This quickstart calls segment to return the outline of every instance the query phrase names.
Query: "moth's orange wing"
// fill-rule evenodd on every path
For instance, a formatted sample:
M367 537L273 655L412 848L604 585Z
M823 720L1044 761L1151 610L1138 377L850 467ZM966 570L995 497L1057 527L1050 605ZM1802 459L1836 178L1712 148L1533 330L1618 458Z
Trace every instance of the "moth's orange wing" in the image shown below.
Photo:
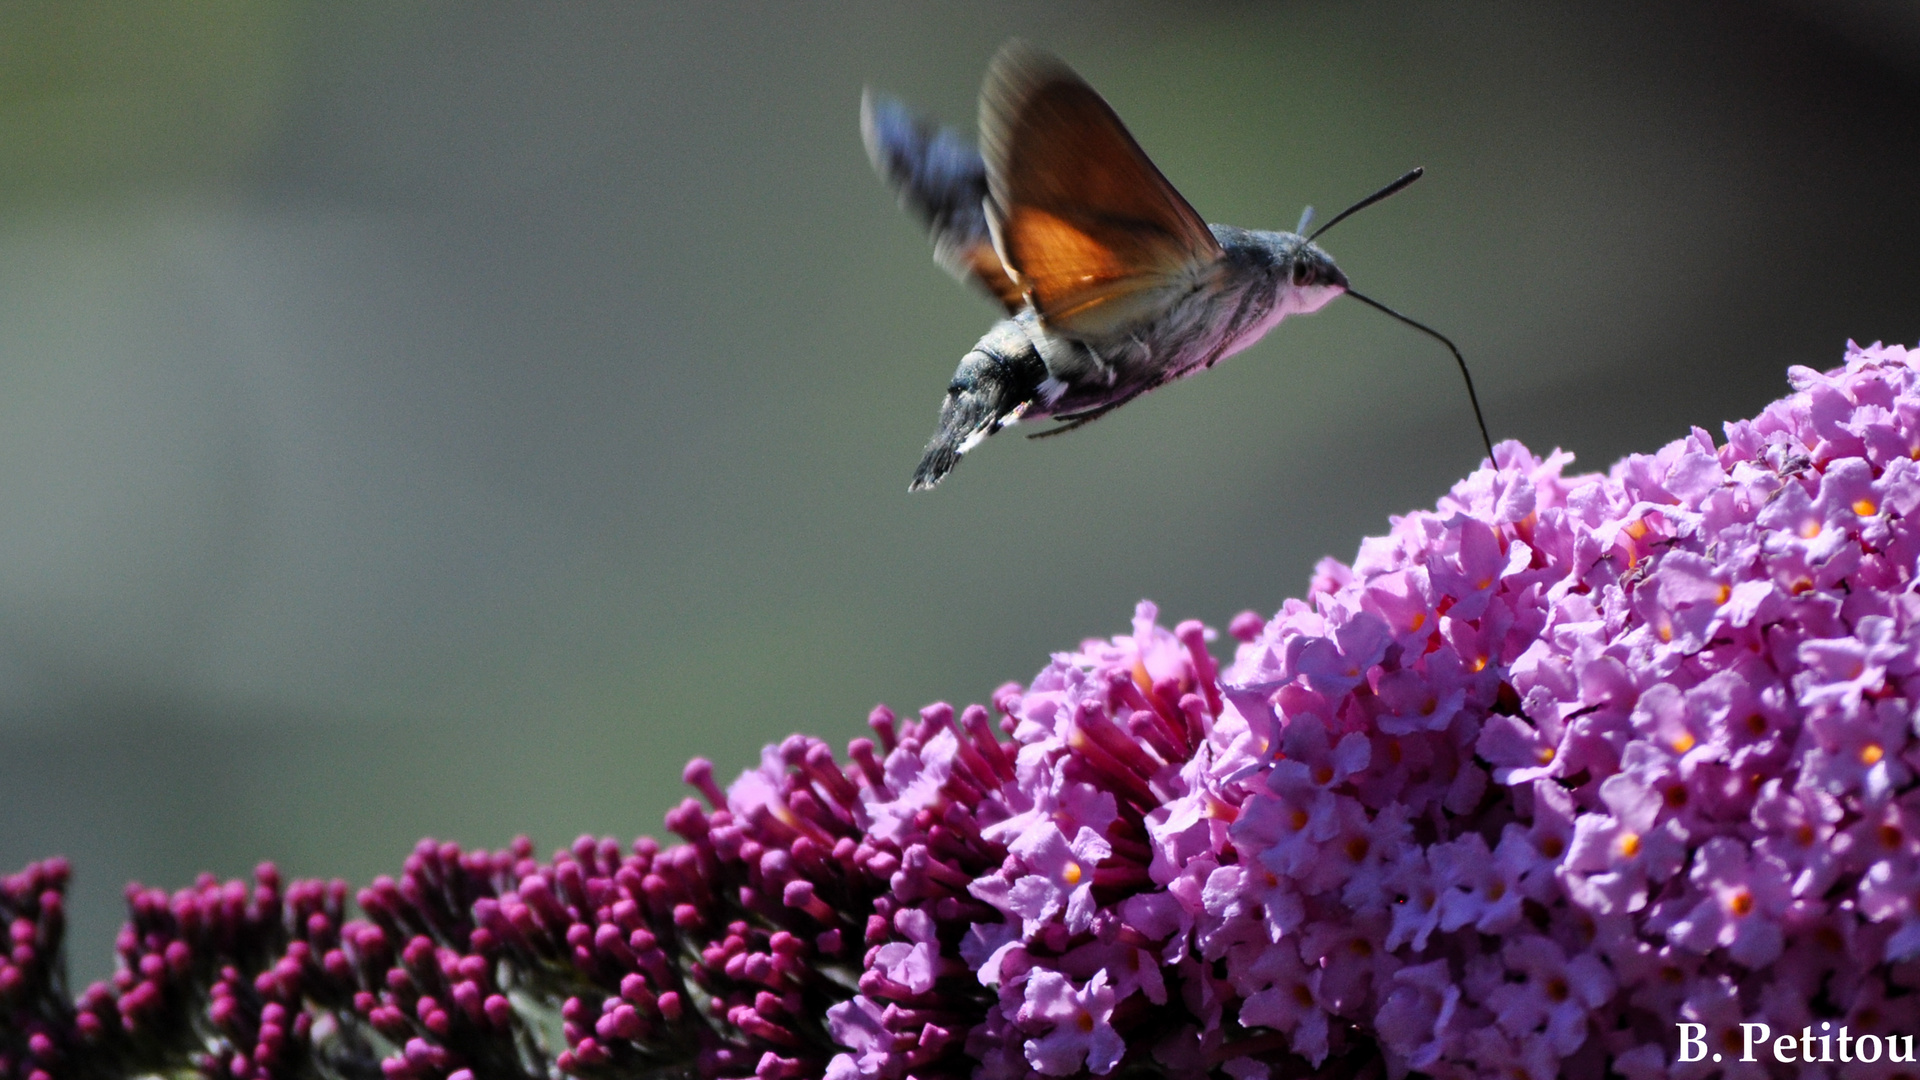
M937 249L936 258L952 272L978 283L1000 301L1009 314L1017 313L1024 305L1024 296L1021 286L1008 272L1001 257L989 240L982 239L949 254Z
M1091 337L1116 335L1150 322L1202 283L1221 258L1222 250L1204 222L1149 160L1105 100L1063 62L1015 41L1002 49L989 68L981 102L981 140L989 187L988 218L1001 259L1048 324L1072 334Z

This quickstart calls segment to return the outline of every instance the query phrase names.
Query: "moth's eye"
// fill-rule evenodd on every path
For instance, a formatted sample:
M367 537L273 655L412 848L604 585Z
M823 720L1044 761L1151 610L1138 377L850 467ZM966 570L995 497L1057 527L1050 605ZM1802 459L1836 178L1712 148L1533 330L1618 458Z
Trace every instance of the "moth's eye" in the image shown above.
M1313 267L1310 263L1301 262L1294 265L1292 273L1293 284L1297 286L1306 286L1313 283L1315 276Z

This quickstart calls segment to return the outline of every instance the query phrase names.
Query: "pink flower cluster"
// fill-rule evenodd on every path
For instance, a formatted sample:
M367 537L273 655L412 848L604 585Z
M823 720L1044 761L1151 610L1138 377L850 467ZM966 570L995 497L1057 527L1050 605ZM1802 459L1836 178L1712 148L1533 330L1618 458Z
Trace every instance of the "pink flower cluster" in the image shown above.
M1703 430L1601 476L1564 477L1567 455L1538 459L1512 442L1431 511L1401 517L1350 566L1324 561L1305 601L1290 601L1273 621L1235 620L1243 644L1217 690L1196 624L1169 635L1142 604L1133 635L1057 657L1027 690L997 696L1013 723L1015 777L946 802L926 790L954 754L946 745L888 759L905 783L869 789L864 804L878 821L921 807L966 807L981 839L1007 847L1000 867L964 885L995 917L962 916L959 955L995 998L966 1044L981 1078L1110 1073L1132 1057L1175 1076L1357 1069L1382 1060L1389 1074L1545 1078L1613 1069L1631 1076L1761 1073L1767 1066L1739 1061L1746 1024L1894 1035L1920 1018L1920 789L1913 784L1920 540L1909 522L1920 501L1920 353L1855 348L1838 373L1792 372L1798 392L1715 442ZM837 1058L829 1075L898 1080L899 1058L873 1050ZM1677 1022L1701 1023L1726 1063L1676 1061ZM874 1007L858 999L829 1015L841 1043L855 1042Z
M1184 1080L1288 1077L1695 1078L1785 1075L1772 1061L1741 1061L1748 1031L1872 1034L1875 1060L1793 1065L1795 1076L1898 1076L1920 1027L1920 530L1920 352L1872 347L1829 374L1794 368L1795 393L1715 441L1704 431L1587 477L1510 442L1432 510L1400 518L1349 565L1323 561L1304 600L1230 624L1239 650L1223 672L1199 622L1166 629L1143 602L1130 633L1059 655L1027 686L1003 685L989 707L932 705L904 723L882 706L841 760L821 741L791 736L723 791L702 759L685 774L698 793L666 817L682 845L583 839L542 862L524 840L496 853L422 841L399 876L361 890L351 919L344 884L202 881L173 895L134 887L116 977L66 1001L58 976L65 865L41 863L0 883L11 950L0 962L0 1080L45 1080L187 1070L245 1080L321 1075L417 1080L668 1075L700 1080L1010 1080L1147 1071ZM1681 1024L1695 1024L1711 1054L1679 1057Z
M29 865L19 872L0 878L0 923L6 930L5 952L0 955L0 1078L54 1076L49 1070L62 1064L73 1027L73 1009L62 993L64 959L60 949L65 927L64 891L71 873L65 859L55 858Z
M1765 1061L1743 1062L1744 1024L1912 1036L1920 1011L1920 799L1915 701L1920 700L1920 533L1920 352L1852 348L1841 371L1792 370L1796 393L1714 440L1701 429L1651 455L1626 458L1606 476L1563 477L1566 455L1537 459L1512 442L1432 511L1397 519L1389 536L1366 542L1352 567L1323 562L1310 592L1249 638L1223 682L1246 727L1220 723L1212 756L1154 822L1154 879L1182 901L1178 953L1222 963L1194 969L1216 1006L1200 1029L1274 1029L1314 1065L1360 1033L1376 1041L1391 1074L1546 1078L1611 1070L1633 1077L1763 1074ZM1677 1061L1677 1022L1701 1023L1720 1061ZM1886 1059L1852 1066L1859 1075L1897 1071ZM1264 1072L1251 1058L1226 1066L1236 1077Z

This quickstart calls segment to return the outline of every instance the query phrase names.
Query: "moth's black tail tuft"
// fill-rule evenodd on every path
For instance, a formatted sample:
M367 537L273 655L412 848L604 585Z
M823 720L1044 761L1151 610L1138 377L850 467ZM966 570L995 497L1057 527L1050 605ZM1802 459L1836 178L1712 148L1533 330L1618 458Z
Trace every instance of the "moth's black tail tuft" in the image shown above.
M996 327L961 362L940 409L939 428L927 446L910 484L910 492L932 488L956 466L963 454L1013 420L1034 399L1047 373L1043 362L1009 320Z
M957 465L962 455L982 439L998 430L1011 409L997 410L992 392L983 393L978 386L961 387L957 378L942 405L939 427L927 446L910 484L909 491L931 489Z
M908 491L914 491L931 489L957 465L961 455L956 443L936 435L935 440L930 444L915 472Z

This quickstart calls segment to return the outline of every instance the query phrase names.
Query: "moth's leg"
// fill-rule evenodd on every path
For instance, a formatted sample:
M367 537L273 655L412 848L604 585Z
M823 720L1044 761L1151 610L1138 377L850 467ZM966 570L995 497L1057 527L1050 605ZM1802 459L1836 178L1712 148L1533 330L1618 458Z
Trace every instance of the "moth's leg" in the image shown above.
M1116 381L1117 371L1095 347L1081 340L1043 331L1029 336L1036 351L1043 360L1048 373L1061 382L1073 387L1085 387L1090 385L1111 386Z
M1027 435L1029 439L1046 438L1072 431L1088 424L1138 397L1156 384L1146 384L1111 401L1084 410L1060 415L1054 418L1061 421L1057 426Z
M1027 436L1030 440L1056 436L1075 430L1097 419L1116 408L1123 402L1117 401L1075 415L1070 418L1062 418L1064 422L1046 430L1032 433Z

